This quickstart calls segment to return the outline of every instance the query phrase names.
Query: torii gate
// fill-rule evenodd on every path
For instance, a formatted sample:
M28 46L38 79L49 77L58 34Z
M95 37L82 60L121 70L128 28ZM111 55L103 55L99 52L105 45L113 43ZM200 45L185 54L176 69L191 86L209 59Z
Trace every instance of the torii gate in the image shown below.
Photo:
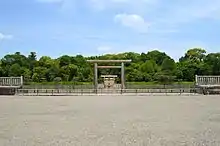
M133 60L87 60L87 62L94 63L94 89L97 90L98 88L98 69L116 68L117 68L121 69L121 89L124 89L125 87L125 74L124 63L128 63L132 61ZM98 66L98 63L121 63L121 66Z

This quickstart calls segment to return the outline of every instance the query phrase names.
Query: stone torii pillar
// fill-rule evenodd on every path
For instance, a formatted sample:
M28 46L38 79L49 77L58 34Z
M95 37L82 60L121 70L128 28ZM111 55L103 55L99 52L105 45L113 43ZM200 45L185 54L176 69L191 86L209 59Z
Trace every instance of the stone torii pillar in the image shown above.
M125 87L125 77L124 73L125 75L124 63L122 61L121 66L121 89L124 89Z
M121 89L125 89L125 74L124 63L128 63L132 61L130 60L87 60L88 62L93 63L94 63L94 89L97 90L98 88L98 69L105 69L110 68L114 69L112 68L117 68L121 69ZM121 66L98 66L98 63L121 63Z
M94 63L94 88L97 89L98 89L98 67L97 63Z

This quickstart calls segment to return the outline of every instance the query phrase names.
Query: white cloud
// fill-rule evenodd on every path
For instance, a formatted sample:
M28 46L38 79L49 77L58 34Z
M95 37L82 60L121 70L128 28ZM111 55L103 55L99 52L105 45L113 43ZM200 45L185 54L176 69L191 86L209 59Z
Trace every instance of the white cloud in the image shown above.
M212 18L216 17L220 18L219 16L220 16L219 14L220 10L220 1L218 0L199 0L201 1L196 0L196 2L192 2L192 4L189 8L189 9L188 15L190 16L189 14L192 13L192 17L201 18Z
M138 10L144 6L144 8L145 12L147 9L145 9L148 5L149 4L154 4L159 0L86 0L88 1L90 6L91 6L97 10L103 10L107 8L127 8L127 10Z
M6 34L0 33L0 40L9 40L13 38L13 36L12 35L8 35Z
M58 7L59 5L58 10L62 13L66 15L64 16L73 16L71 15L75 14L75 12L77 7L76 3L77 5L77 0L36 0L37 2L49 4L59 4Z
M101 46L97 48L98 51L103 52L107 52L113 49L109 46Z
M98 47L97 49L100 53L109 54L114 54L128 52L133 52L140 53L150 51L158 48L148 46L146 45L133 45L127 44L129 45L115 44L110 44L112 45L107 45Z
M46 3L59 3L65 1L63 0L36 0L37 2Z
M162 26L163 24L170 25L177 25L185 23L188 23L199 20L200 19L207 19L205 18L214 19L219 19L220 17L220 1L218 0L193 0L195 1L187 0L183 1L185 2L180 1L176 1L171 4L168 8L166 12L163 12L162 17L157 19L157 23L161 23Z
M150 25L150 23L146 22L144 18L142 16L134 14L120 14L116 15L114 19L116 23L119 23L124 26L127 27L131 28L140 32L147 32Z

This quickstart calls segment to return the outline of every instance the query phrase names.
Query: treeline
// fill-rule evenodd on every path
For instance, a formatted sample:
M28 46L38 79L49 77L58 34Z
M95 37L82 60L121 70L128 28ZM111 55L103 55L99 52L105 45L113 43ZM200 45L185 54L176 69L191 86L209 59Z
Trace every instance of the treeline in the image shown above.
M187 51L184 56L181 57L177 63L169 56L166 53L156 50L145 53L138 54L138 53L129 52L118 54L107 54L102 56L98 56L84 57L81 55L72 56L66 55L58 57L60 58L53 59L48 56L43 56L37 59L37 55L35 52L31 52L28 56L22 55L19 51L14 54L8 54L4 56L1 60L0 65L0 76L6 76L4 77L15 76L24 76L25 82L58 82L60 81L67 82L71 81L76 82L92 82L93 78L93 64L86 62L86 60L99 59L105 60L114 59L131 59L133 62L125 64L126 77L126 81L133 82L148 82L157 81L162 82L185 81L194 81L196 75L220 75L220 53L213 53L207 54L205 50L200 48L194 48ZM102 74L113 74L119 76L118 80L120 80L120 69L99 69L99 76ZM107 64L103 63L99 65L117 65L115 64Z

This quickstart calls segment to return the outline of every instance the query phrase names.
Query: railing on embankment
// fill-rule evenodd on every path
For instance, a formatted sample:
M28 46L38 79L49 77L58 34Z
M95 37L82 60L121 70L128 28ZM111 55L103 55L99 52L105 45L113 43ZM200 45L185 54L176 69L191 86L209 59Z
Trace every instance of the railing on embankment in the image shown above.
M196 75L195 79L196 83L196 86L201 87L220 87L220 76L200 76Z
M16 91L23 86L23 78L22 76L20 77L0 77L0 95L15 95Z
M18 89L16 93L16 95L25 96L67 96L86 95L177 95L186 94L190 95L195 94L197 93L195 89L113 89L115 90L107 89L101 89L97 90L93 89L68 89L70 90L62 89Z
M198 89L199 87L199 93L202 94L208 95L209 94L220 94L220 76L200 76L196 75L195 80L195 84Z
M21 87L23 84L23 77L22 76L20 77L0 77L0 87Z

